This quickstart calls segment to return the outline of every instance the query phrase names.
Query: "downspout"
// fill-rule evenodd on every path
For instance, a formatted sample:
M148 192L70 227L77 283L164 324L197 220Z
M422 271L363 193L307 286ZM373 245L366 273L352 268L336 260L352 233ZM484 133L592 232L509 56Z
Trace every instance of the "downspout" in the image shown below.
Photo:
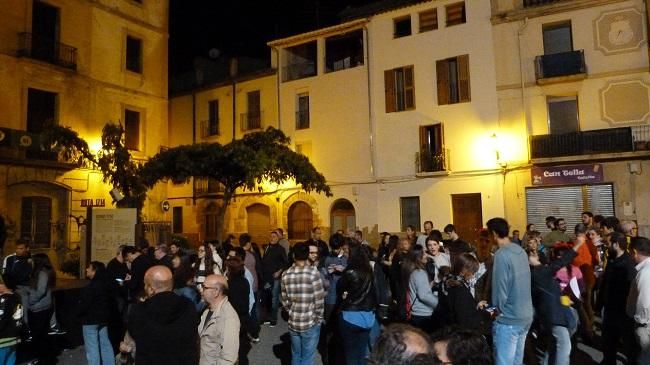
M230 66L229 73L231 78L232 86L232 141L235 141L236 135L236 78L238 71L238 63L236 58L232 58L230 61ZM246 117L249 118L248 114Z
M528 24L528 19L526 16L523 23L517 31L518 41L518 52L520 68L521 93L522 109L522 116L524 120L525 125L526 139L526 148L529 162L530 160L530 149L529 138L532 127L529 120L528 116L526 99L525 92L525 83L524 64L522 52L522 37L526 28Z
M278 130L282 130L281 118L281 114L280 91L280 57L280 53L276 46L271 47L275 51L276 61L276 96L277 110Z
M192 94L192 145L196 144L196 91L193 91ZM194 206L196 203L196 185L193 177L192 182L192 200Z
M370 63L370 59L369 55L370 53L369 34L367 25L364 25L365 49L365 58L367 73L367 87L368 109L369 138L370 166L370 172L373 181L376 181L375 161L374 122L372 108L371 82Z

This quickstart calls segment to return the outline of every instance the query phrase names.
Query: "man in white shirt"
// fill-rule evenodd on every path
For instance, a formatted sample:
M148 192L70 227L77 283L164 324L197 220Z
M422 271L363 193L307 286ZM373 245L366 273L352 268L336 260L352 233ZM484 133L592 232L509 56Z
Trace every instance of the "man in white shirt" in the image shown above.
M419 245L426 249L426 244L429 236L433 230L433 225L432 221L427 221L423 222L424 232L417 236L416 245Z
M635 320L635 336L640 349L637 360L637 364L650 364L650 240L644 237L636 237L632 239L632 247L634 254L634 259L637 264L636 268L637 272L636 278L631 286L627 302L627 314Z

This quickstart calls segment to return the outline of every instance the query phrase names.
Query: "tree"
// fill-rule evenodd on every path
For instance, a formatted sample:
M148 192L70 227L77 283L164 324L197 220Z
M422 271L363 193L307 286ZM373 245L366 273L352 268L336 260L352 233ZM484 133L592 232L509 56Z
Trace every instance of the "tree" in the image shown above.
M289 147L290 139L280 130L270 127L266 131L250 133L239 139L224 145L216 143L207 143L178 146L159 153L147 161L140 172L145 185L151 187L161 180L168 179L175 183L187 183L192 178L211 178L224 186L223 203L218 216L218 237L221 238L225 213L227 208L238 189L251 190L257 189L261 192L261 183L266 180L272 183L280 184L292 178L307 192L314 191L331 196L331 191L323 175L317 171L305 156L292 151Z
M115 203L119 207L127 207L136 208L138 212L138 220L141 220L141 213L146 196L147 188L142 179L140 173L142 165L134 160L124 142L124 129L121 124L107 123L102 130L102 146L95 156L90 150L87 142L80 137L77 132L68 127L57 125L49 125L44 130L42 144L44 149L57 152L63 159L81 166L85 164L90 164L97 167L102 173L104 182L119 190L125 198Z

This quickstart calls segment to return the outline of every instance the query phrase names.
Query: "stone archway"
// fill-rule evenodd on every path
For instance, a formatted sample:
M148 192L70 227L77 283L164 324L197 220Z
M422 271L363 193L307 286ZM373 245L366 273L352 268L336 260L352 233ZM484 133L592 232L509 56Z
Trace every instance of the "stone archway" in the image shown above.
M304 192L300 191L293 194L286 199L282 203L282 219L283 227L288 227L289 215L289 210L292 205L297 202L301 201L309 205L312 209L312 216L313 226L319 226L322 222L319 214L318 205L314 197Z
M330 212L330 227L332 234L338 230L342 230L345 234L349 229L356 229L356 211L353 204L349 200L345 199L337 199L332 205Z

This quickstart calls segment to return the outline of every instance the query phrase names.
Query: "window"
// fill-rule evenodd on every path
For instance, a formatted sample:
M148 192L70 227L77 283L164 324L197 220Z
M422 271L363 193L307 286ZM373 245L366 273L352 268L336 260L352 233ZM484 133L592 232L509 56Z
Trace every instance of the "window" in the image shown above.
M173 217L173 225L172 230L173 228L173 233L182 233L183 231L183 208L181 207L173 207L172 211Z
M32 243L31 248L49 248L51 245L51 231L52 209L52 199L48 197L38 196L28 196L21 199L21 212L20 237L29 238Z
M44 61L57 63L59 49L60 13L59 9L41 1L34 1L32 11L32 28L31 51L31 57Z
M455 103L468 102L471 100L469 66L469 55L463 55L443 60L436 61L437 91L439 105L455 104Z
M212 100L208 102L208 121L206 133L207 136L213 136L219 134L219 100Z
M30 133L41 133L46 125L52 124L56 122L56 114L57 94L37 89L29 88L28 91L28 105L26 130Z
M256 129L261 129L261 121L260 98L260 91L256 90L247 93L247 112L242 115L241 125L241 129L244 131Z
M125 146L130 150L140 151L140 112L135 110L125 109L124 112L124 116Z
M309 128L310 124L309 105L309 93L302 93L297 95L296 124L296 129L305 129Z
M408 16L397 18L393 20L394 28L394 38L398 38L407 36L411 35L411 19L409 14Z
M364 64L364 55L363 30L359 30L342 35L328 38L325 40L325 57L326 61L325 68L326 72L331 72L349 68L359 66Z
M204 221L205 239L208 240L212 239L216 239L217 235L218 227L218 217L219 209L216 203L212 202L206 206L204 214Z
M434 8L429 10L425 11L419 13L419 32L424 32L438 29L437 9Z
M317 74L316 60L317 56L317 45L316 41L306 43L287 48L286 48L284 53L285 65L282 75L282 80L283 82L314 76Z
M420 227L420 201L419 197L401 197L400 200L401 226L401 231L405 231L407 226L412 225L416 227Z
M564 134L579 131L579 122L578 101L576 96L562 97L549 96L547 98L549 130L551 134Z
M446 6L446 25L447 27L466 23L466 11L464 2L460 2Z
M543 36L544 54L547 55L573 51L571 21L562 22L543 25Z
M402 67L385 71L385 91L386 111L387 113L415 109L414 73L414 69L412 65L410 66Z
M444 171L446 170L445 157L443 146L443 131L442 124L420 126L420 152L419 156L420 172L429 172Z
M137 73L142 73L142 40L131 36L127 36L126 41L126 70Z
M288 215L288 238L293 239L306 240L310 238L310 233L313 226L313 215L311 207L305 202L300 201L295 203L289 208Z

